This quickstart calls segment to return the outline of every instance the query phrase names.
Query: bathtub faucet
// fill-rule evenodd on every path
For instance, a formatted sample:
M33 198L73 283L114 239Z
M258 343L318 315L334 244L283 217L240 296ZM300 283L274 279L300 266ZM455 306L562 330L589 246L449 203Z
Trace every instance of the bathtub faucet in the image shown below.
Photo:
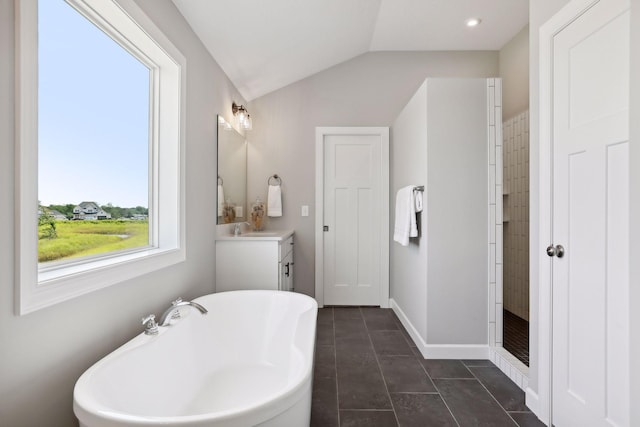
M209 311L201 305L197 303L190 301L184 301L180 298L176 299L178 300L173 301L170 307L163 313L158 322L160 326L168 326L172 319L180 319L180 308L186 306L190 306L195 308L201 312L205 316Z

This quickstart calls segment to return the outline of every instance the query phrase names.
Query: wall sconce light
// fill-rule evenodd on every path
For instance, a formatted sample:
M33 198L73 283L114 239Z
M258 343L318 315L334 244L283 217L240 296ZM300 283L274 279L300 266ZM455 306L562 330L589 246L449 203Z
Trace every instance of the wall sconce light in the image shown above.
M235 118L238 127L247 130L252 130L252 120L250 115L246 109L243 105L237 105L234 101L232 104L232 112Z

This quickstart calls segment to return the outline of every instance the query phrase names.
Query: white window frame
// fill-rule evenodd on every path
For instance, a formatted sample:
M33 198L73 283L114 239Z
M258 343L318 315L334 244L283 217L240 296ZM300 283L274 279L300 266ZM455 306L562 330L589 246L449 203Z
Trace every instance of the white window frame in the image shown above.
M132 0L66 0L76 9L151 69L151 101L149 130L150 134L150 210L150 245L137 250L120 253L108 253L102 256L42 269L38 268L38 237L37 222L38 198L38 101L37 0L15 0L16 22L16 196L15 229L16 278L15 305L17 314L22 315L184 261L186 257L185 244L185 195L184 163L186 71L186 60L182 54Z

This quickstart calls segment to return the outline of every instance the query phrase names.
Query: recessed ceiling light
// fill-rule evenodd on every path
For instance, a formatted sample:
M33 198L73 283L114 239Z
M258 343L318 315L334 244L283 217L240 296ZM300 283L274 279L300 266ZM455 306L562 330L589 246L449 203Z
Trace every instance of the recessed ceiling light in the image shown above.
M466 20L466 25L469 27L475 27L479 25L482 22L480 18L470 18Z

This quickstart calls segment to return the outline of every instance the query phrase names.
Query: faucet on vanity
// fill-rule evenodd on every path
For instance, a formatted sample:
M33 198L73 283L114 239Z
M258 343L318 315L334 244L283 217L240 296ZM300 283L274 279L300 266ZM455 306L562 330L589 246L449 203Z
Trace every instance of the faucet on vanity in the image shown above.
M242 224L251 225L249 222L240 222L234 224L234 236L239 236L241 233L241 226Z
M172 301L171 305L161 316L158 323L155 320L155 315L152 314L147 316L142 319L142 323L145 327L145 334L150 335L156 335L159 331L158 326L169 326L171 321L172 320L180 318L180 308L186 306L190 306L195 308L201 312L204 315L208 314L208 310L198 303L190 301L183 301L180 297L174 301Z

